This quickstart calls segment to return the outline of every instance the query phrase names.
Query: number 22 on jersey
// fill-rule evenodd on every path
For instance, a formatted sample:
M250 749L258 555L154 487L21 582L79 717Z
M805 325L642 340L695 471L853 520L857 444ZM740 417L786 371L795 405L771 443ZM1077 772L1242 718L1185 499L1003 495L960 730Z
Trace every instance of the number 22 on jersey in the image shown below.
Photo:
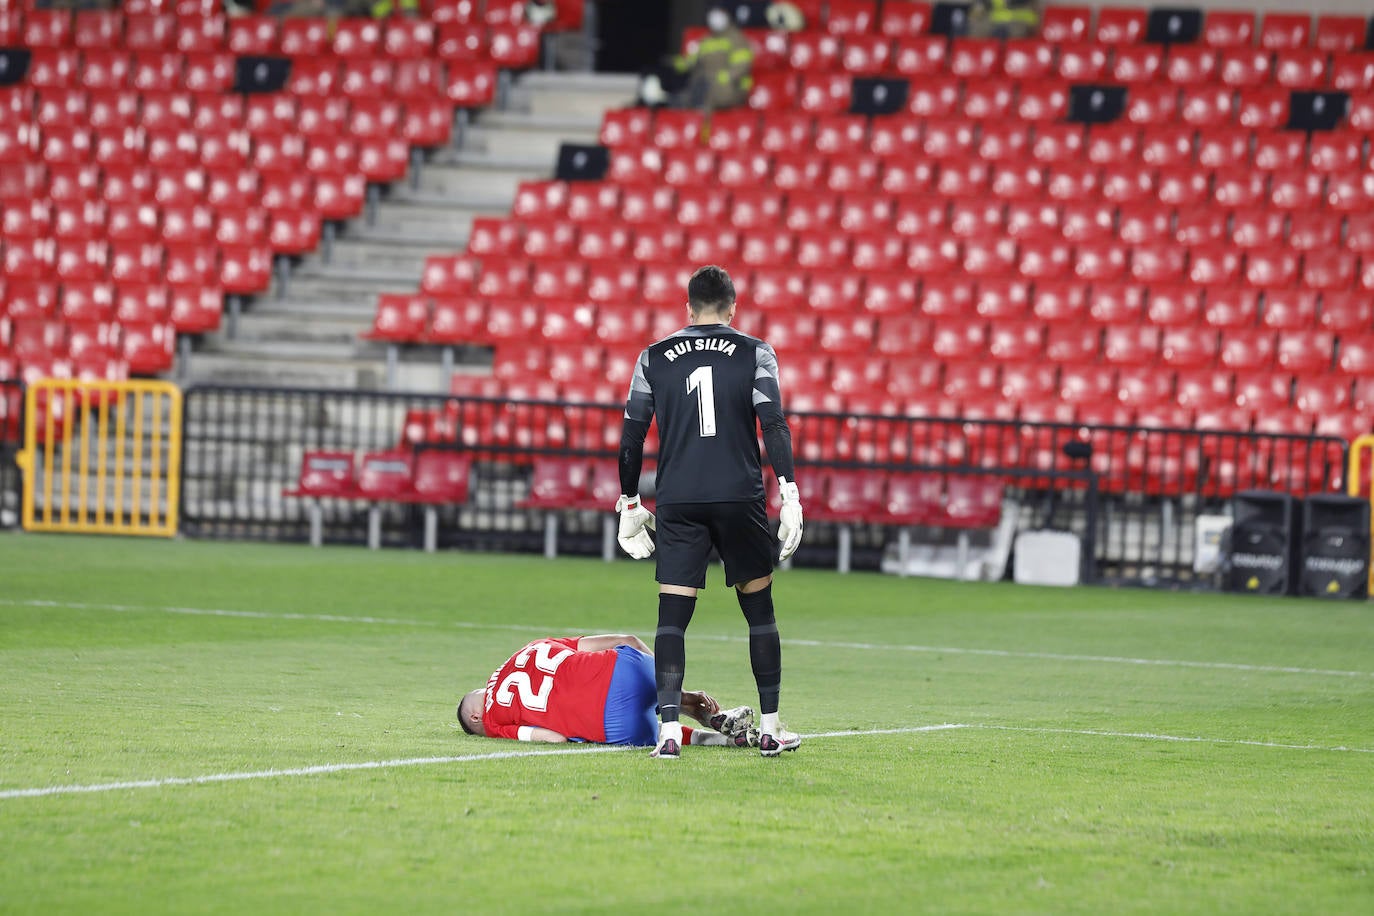
M701 437L714 437L716 433L716 417L712 366L702 365L694 370L687 378L686 383L688 395L695 391L697 395L699 414L699 429Z
M546 712L548 700L554 685L554 675L561 664L569 657L575 654L574 650L542 642L526 648L516 656L515 665L518 670L512 671L498 686L495 696L497 704L508 707L512 705L515 693L519 693L521 705L528 710ZM534 660L534 667L544 675L537 689L533 685L531 675L525 670L532 656Z

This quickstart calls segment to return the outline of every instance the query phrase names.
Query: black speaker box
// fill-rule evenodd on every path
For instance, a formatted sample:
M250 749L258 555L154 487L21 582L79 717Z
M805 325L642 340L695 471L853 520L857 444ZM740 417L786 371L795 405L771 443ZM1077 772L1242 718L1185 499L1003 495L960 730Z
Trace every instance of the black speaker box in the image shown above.
M1363 599L1368 596L1370 551L1370 504L1366 499L1329 494L1308 496L1303 509L1303 537L1299 584L1299 594L1321 597Z
M1297 517L1290 494L1264 491L1246 491L1236 495L1233 502L1234 519L1230 540L1229 569L1226 586L1228 590L1258 594L1279 595L1291 593L1295 582L1294 577Z
M1312 131L1335 129L1345 118L1349 107L1349 94L1342 91L1293 91L1290 96L1288 129Z
M931 34L958 37L966 35L968 30L968 15L971 4L967 3L943 2L937 2L933 8L929 30Z
M562 181L581 180L602 180L609 166L609 151L605 146L564 143L560 146L556 169L555 178Z
M27 74L31 57L30 50L23 48L0 48L0 85L10 85L17 84L23 81Z
M1151 10L1147 22L1146 41L1163 44L1188 43L1196 42L1202 30L1202 12L1195 8L1175 8L1159 7Z
M882 115L897 113L905 107L908 98L909 84L907 79L855 77L852 83L850 112L855 114Z
M1127 91L1125 87L1106 85L1076 85L1070 87L1070 94L1068 120L1085 123L1106 123L1120 118L1125 108Z
M235 64L235 72L234 91L241 93L270 93L282 91L290 75L291 69L291 59L283 57L245 55L237 58Z

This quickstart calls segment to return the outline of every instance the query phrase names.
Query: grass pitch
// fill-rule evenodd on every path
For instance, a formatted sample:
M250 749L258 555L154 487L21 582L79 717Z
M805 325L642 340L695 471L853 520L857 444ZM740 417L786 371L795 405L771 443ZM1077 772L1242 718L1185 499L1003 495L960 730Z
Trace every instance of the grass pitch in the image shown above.
M675 765L649 760L646 751L540 747L468 737L454 723L455 700L535 635L630 631L650 639L656 611L650 564L186 542L0 535L0 911L7 913L589 912L650 907L697 912L1291 913L1374 912L1374 612L1365 604L1097 589L1053 590L796 571L779 574L775 592L784 643L783 719L808 736L799 752L771 761L735 749L689 748ZM743 621L715 572L688 634L688 682L728 703L755 703Z

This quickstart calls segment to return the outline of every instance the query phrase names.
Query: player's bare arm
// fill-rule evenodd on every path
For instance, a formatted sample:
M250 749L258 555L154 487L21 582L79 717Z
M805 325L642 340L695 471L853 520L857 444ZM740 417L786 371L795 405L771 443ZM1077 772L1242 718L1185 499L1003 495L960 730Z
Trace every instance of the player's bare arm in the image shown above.
M629 634L608 634L581 637L578 642L577 652L595 652L615 648L621 645L627 645L647 654L652 654L650 647L639 637Z

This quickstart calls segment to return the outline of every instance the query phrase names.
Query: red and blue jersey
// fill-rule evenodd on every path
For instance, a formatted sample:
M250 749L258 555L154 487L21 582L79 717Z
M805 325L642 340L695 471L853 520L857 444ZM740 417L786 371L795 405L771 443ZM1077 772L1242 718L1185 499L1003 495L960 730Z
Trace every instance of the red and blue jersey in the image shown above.
M528 644L504 663L491 677L486 685L483 724L487 736L515 739L520 726L544 727L568 738L600 743L605 743L605 705L617 659L616 649L593 652L577 652L580 637L538 639Z

